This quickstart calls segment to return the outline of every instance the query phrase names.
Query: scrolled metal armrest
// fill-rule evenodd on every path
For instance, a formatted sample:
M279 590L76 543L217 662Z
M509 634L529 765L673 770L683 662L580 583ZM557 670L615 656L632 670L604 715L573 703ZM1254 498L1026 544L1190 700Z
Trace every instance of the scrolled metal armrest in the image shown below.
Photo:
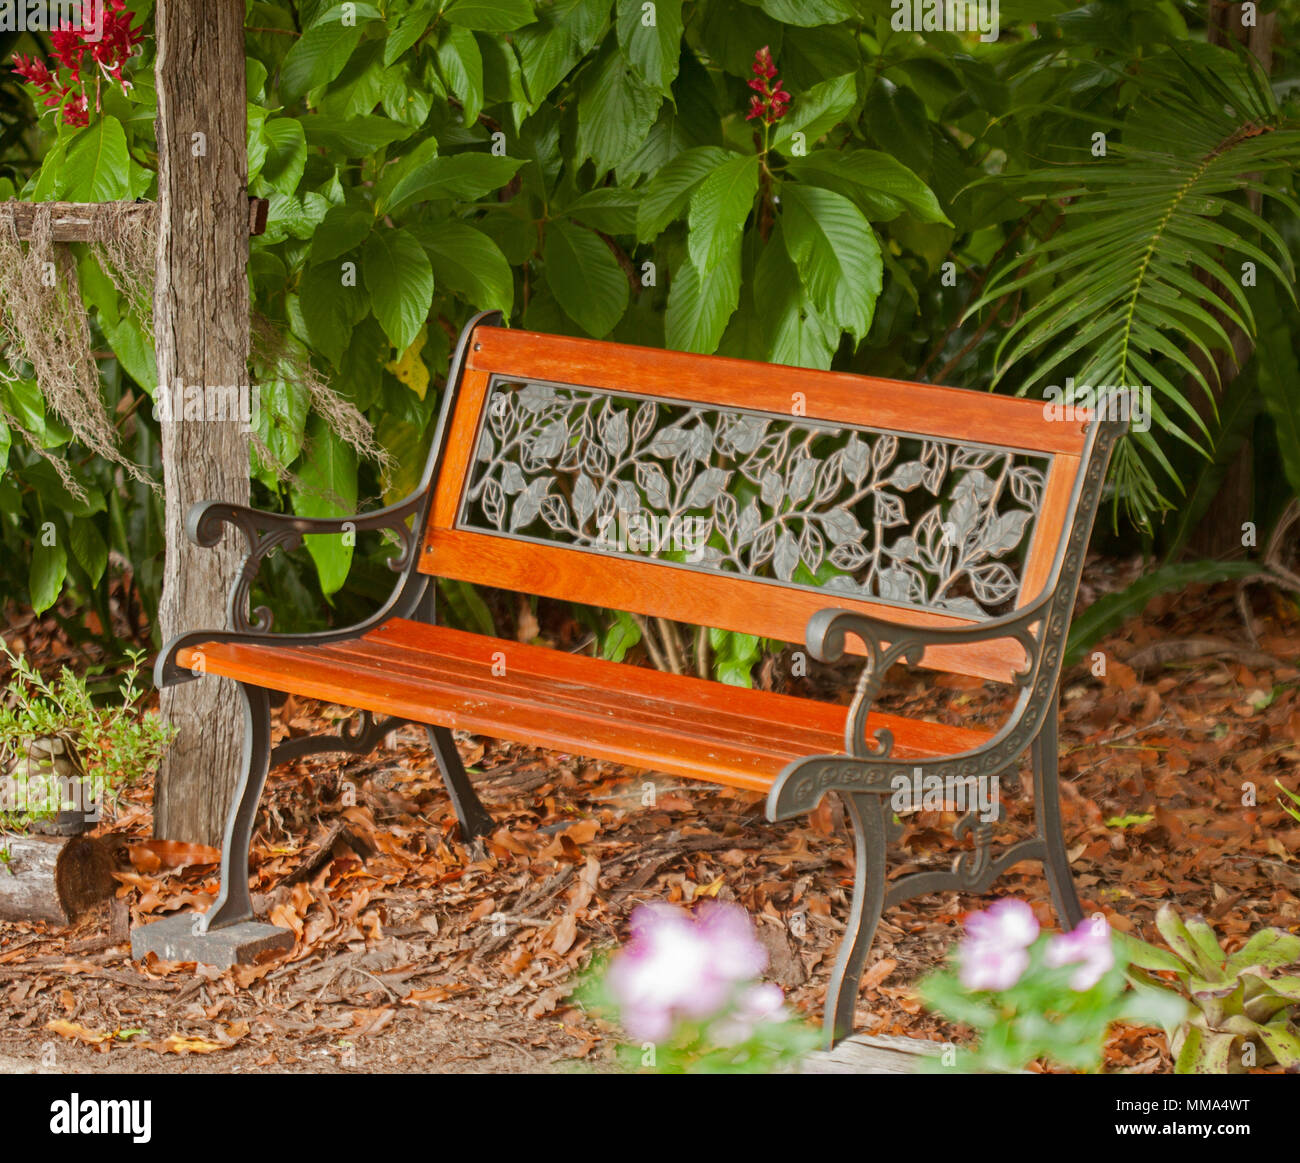
M1015 678L1022 685L1030 679L1040 640L1030 628L1040 621L1052 595L1046 594L1010 614L971 626L947 627L904 625L875 615L839 608L824 608L811 617L806 632L806 644L813 657L822 662L835 662L844 656L849 634L861 640L866 649L866 659L845 724L845 753L863 760L888 758L892 751L893 735L884 727L873 732L874 747L869 746L865 723L888 670L900 660L914 666L920 664L927 646L964 644L1013 637L1024 649L1030 665Z
M405 525L405 519L417 510L425 494L419 492L394 505L366 513L334 518L310 518L258 510L247 506L217 501L198 502L191 507L186 517L185 528L188 539L197 546L211 548L219 543L225 525L232 525L243 534L250 554L262 556L277 546L298 547L285 534L309 535L346 532L349 526L355 531L389 528L397 532L406 552L392 568L404 568L412 539L402 535L410 532ZM263 548L259 530L281 533L281 538Z
M388 529L395 533L401 552L388 560L389 569L402 573L412 563L419 533L405 524L408 518L420 512L428 491L426 485L398 503L366 513L334 518L311 518L269 512L217 500L193 504L186 517L186 536L196 546L211 548L218 544L227 525L242 533L246 551L227 599L227 630L215 631L194 631L178 636L168 643L155 662L155 684L161 688L198 676L175 663L178 652L208 641L228 641L270 635L272 614L266 606L257 607L250 617L244 614L261 563L276 547L291 551L299 547L305 535L353 532ZM294 640L306 642L336 637L340 632L291 636ZM393 607L400 586L378 617Z

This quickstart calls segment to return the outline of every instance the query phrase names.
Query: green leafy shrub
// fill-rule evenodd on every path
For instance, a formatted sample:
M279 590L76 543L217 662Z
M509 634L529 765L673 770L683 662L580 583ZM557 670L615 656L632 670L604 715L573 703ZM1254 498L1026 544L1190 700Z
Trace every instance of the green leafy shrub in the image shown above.
M1240 1073L1249 1066L1275 1063L1293 1071L1300 1067L1300 1030L1293 1019L1300 1011L1300 975L1272 976L1277 970L1289 968L1300 970L1300 937L1272 927L1258 931L1232 956L1224 952L1211 927L1199 916L1183 922L1169 903L1159 909L1156 925L1169 948L1162 949L1128 937L1122 942L1132 967L1132 976L1146 985L1173 991L1191 1000L1192 1016L1171 1035L1176 1073ZM1159 972L1173 975L1174 983L1159 976Z
M46 740L58 740L86 788L81 802L109 806L119 790L153 771L175 733L141 705L146 693L137 685L141 655L135 655L117 688L117 698L106 705L95 704L85 679L64 666L53 681L45 680L23 656L16 655L5 645L2 650L13 670L0 707L0 783L6 773L23 785L7 787L9 801L0 813L0 828L21 828L60 809L63 789L51 778L50 763L43 758L49 749L32 746Z

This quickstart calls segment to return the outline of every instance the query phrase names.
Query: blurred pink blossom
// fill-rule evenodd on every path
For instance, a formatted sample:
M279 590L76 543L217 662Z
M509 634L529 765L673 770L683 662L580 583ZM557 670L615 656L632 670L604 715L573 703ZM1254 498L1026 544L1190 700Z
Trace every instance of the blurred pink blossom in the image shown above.
M966 919L967 934L958 948L959 978L963 985L972 990L1007 990L1016 983L1029 964L1028 948L1038 936L1039 925L1031 909L1025 902L1012 898L999 901L983 912L973 914Z
M754 980L767 965L767 952L757 940L747 913L739 906L715 902L703 904L694 918L679 908L661 902L640 906L631 917L631 940L611 961L606 985L619 1006L623 1024L632 1038L649 1041L664 1040L680 1018L703 1019L724 1011L740 984ZM754 986L739 996L736 1010L726 1016L736 1020L735 1034L748 1023L748 1029L772 1011L774 989L778 1008L782 994L779 987Z
M1095 919L1083 922L1071 932L1056 935L1049 941L1045 957L1046 965L1055 968L1071 965L1080 966L1070 979L1070 988L1081 992L1093 988L1113 966L1115 962L1109 926L1102 920Z

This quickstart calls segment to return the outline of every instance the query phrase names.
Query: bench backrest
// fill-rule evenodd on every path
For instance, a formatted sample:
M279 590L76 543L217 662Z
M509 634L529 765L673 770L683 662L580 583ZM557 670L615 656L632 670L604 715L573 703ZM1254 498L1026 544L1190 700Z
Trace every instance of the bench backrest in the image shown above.
M826 605L857 609L916 626L966 626L1023 606L1052 584L1058 549L1071 524L1089 424L1047 417L1042 403L951 388L481 326L470 335L448 418L418 567L422 573L801 643L809 616ZM1002 641L927 649L926 666L1007 682L1026 660L1019 642Z

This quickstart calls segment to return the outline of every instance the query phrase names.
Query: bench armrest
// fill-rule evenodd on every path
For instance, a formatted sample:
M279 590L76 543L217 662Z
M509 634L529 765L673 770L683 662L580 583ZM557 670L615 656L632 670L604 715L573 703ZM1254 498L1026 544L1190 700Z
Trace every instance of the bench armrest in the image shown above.
M893 758L893 734L885 727L867 734L867 719L889 669L900 660L910 665L919 664L928 645L951 645L1015 638L1025 650L1028 666L1014 677L1021 693L1009 719L989 741L976 750L924 761L926 768L945 769L956 775L991 773L1019 755L1038 729L1040 714L1028 713L1033 707L1031 696L1042 669L1045 628L1054 594L1045 593L1025 607L983 623L959 627L927 627L895 623L879 616L838 608L824 608L811 617L806 634L807 650L820 662L835 662L843 656L849 634L861 639L867 654L845 722L845 752L839 756L814 756L788 764L768 792L767 815L771 821L789 818L812 809L825 791L839 786L879 794L889 790L896 775L910 771L916 762Z
M197 546L211 548L220 543L226 525L237 529L244 538L246 552L227 599L227 629L218 631L190 631L171 640L157 658L154 669L155 684L161 688L199 676L175 663L178 651L204 642L240 640L249 641L266 640L270 635L273 614L263 605L246 614L252 587L263 561L278 547L290 552L301 546L304 535L389 530L395 534L400 552L388 560L389 568L402 574L412 566L417 547L419 521L415 528L407 527L408 518L420 515L428 495L428 483L398 503L366 513L334 518L311 518L265 511L217 500L193 504L186 517L185 528L188 539ZM394 609L405 586L401 582L381 611L354 628L311 634L274 636L275 641L286 644L320 642L351 636L389 617L407 612Z
M1018 685L1024 685L1033 674L1042 638L1030 628L1044 619L1043 609L1052 597L1048 593L1027 606L1006 615L966 627L927 627L895 623L879 616L836 608L822 609L809 620L805 641L812 656L821 662L837 662L845 652L847 636L851 634L864 642L867 660L858 681L845 730L845 753L865 759L887 755L891 742L888 731L874 732L875 748L869 748L865 728L867 716L888 670L900 660L914 666L920 663L926 646L967 644L1013 638L1023 646L1029 665L1015 676Z

